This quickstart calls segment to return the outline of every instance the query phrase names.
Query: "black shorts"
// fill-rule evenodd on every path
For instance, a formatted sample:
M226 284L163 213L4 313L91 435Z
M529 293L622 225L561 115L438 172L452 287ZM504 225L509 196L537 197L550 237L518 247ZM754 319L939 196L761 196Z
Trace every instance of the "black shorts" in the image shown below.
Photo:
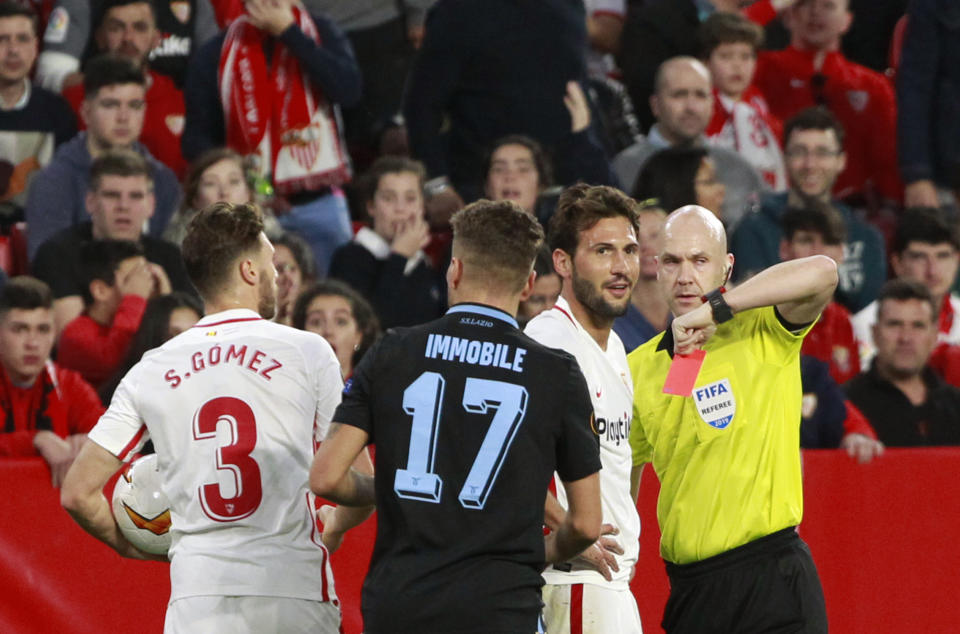
M665 562L671 586L670 596L665 609L662 626L668 634L798 633L811 634L827 633L828 627L822 588L808 547L799 537L794 528L788 528L723 553L695 563L680 565Z

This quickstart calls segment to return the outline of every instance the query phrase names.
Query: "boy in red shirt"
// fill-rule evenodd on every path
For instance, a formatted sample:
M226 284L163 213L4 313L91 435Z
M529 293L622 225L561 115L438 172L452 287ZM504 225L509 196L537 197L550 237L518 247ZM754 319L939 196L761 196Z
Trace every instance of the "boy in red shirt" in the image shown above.
M81 250L81 267L85 282L84 293L85 310L81 315L68 323L60 337L57 360L62 365L78 372L89 382L96 387L112 376L124 359L141 322L148 298L155 294L166 294L171 292L170 284L161 267L146 260L142 247L137 242L118 240L100 240L86 243Z
M0 456L42 456L50 466L53 486L59 486L85 438L104 410L93 388L75 372L59 367L49 359L55 336L52 308L52 295L47 285L32 277L22 276L10 279L0 291L0 425Z

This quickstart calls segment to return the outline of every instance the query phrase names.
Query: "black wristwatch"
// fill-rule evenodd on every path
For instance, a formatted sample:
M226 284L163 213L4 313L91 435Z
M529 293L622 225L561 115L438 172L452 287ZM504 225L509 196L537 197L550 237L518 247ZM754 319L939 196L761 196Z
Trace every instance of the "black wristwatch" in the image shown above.
M713 319L717 324L721 324L733 318L733 313L730 307L723 297L723 293L727 290L721 286L701 297L702 302L711 304Z

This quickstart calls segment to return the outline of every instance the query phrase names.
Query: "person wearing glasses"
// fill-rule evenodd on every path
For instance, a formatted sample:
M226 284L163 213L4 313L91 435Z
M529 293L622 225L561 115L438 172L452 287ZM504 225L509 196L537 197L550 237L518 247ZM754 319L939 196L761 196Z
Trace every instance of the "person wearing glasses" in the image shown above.
M784 136L785 146L784 155L789 184L788 192L765 196L759 211L744 218L731 237L731 251L736 257L737 266L734 270L734 281L741 281L779 261L779 246L782 234L780 226L781 218L790 206L803 207L808 200L832 204L842 215L847 237L844 246L844 259L840 267L840 279L836 299L854 313L875 299L885 279L886 265L884 242L878 230L855 216L851 208L832 197L836 182L847 164L848 156L844 143L844 127L825 107L814 107L802 111L786 123Z

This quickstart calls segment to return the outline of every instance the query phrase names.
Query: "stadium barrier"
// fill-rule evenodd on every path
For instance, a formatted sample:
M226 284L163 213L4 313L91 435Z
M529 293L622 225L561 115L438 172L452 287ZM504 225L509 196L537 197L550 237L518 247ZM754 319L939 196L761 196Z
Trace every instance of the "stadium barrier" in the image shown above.
M799 533L810 545L823 582L832 632L888 634L955 631L960 618L957 588L960 577L960 448L890 450L874 464L857 465L841 451L804 451L805 517ZM41 459L0 459L0 483L6 498L0 517L0 632L161 633L169 586L167 564L126 560L84 533L59 506L59 492L51 488L48 470ZM643 477L639 505L642 521L641 556L633 583L646 634L660 633L659 622L668 589L664 568L657 552L659 533L654 516L658 482L649 467ZM359 591L372 549L375 525L373 518L350 534L333 559L338 592L344 613L344 631L348 634L360 633Z

